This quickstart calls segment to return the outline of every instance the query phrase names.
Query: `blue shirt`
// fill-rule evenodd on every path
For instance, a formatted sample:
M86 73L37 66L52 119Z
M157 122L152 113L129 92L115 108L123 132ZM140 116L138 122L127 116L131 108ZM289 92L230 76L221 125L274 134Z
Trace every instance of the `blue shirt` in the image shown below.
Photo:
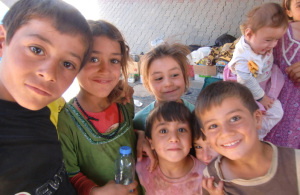
M141 130L145 130L145 125L146 119L150 112L150 111L154 109L155 101L154 101L148 105L148 106L141 110L137 113L136 113L134 118L133 121L133 125L134 129ZM195 106L187 101L182 99L183 102L186 107L192 112L194 110Z

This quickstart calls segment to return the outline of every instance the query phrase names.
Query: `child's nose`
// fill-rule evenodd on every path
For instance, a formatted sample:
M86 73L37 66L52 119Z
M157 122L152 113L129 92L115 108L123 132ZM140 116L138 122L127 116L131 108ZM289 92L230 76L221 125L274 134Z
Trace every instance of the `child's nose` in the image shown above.
M99 72L103 72L101 73L106 72L110 72L109 64L110 63L104 60L101 60L99 63Z
M222 131L221 129L222 134L227 135L229 135L233 133L232 129L233 127L227 123L224 123L221 127Z
M203 155L203 159L206 161L211 160L212 156L211 157L209 148L204 148Z
M41 65L37 71L37 74L38 76L43 78L47 81L54 82L56 82L57 78L57 69L60 63L55 60L47 60L43 65L42 67Z
M179 140L178 134L176 133L171 133L170 136L169 141L172 142L178 142Z
M173 85L173 83L171 79L167 77L165 80L165 85L166 87L169 86Z

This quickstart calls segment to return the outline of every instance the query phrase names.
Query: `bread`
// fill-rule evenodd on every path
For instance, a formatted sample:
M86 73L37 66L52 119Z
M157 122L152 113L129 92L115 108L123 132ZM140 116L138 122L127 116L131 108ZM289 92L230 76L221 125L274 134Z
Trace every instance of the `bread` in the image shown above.
M257 76L257 72L259 69L256 63L252 61L248 61L248 66L250 71L253 75L255 78Z

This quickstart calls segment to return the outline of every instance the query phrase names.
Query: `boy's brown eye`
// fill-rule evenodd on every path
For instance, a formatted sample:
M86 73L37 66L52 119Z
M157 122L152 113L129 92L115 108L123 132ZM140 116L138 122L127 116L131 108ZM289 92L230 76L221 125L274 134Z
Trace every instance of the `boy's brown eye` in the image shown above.
M31 46L30 49L33 53L40 55L43 54L43 50L41 48L33 46Z
M64 62L63 65L68 69L70 69L75 68L73 64L69 62Z
M168 132L167 131L166 129L162 129L161 131L160 129L160 133L164 134Z
M232 118L231 117L231 122L237 121L241 118L237 116Z

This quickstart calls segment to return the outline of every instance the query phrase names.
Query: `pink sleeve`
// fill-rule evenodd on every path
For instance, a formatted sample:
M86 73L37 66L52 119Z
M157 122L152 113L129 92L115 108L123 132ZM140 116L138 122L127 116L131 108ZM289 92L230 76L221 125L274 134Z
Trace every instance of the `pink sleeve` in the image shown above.
M144 157L143 156L142 161L136 163L136 171L139 178L140 184L145 187L145 181L144 179L148 180L147 179L147 176L149 172L148 172L146 168L148 163L150 163L150 159L148 157Z

